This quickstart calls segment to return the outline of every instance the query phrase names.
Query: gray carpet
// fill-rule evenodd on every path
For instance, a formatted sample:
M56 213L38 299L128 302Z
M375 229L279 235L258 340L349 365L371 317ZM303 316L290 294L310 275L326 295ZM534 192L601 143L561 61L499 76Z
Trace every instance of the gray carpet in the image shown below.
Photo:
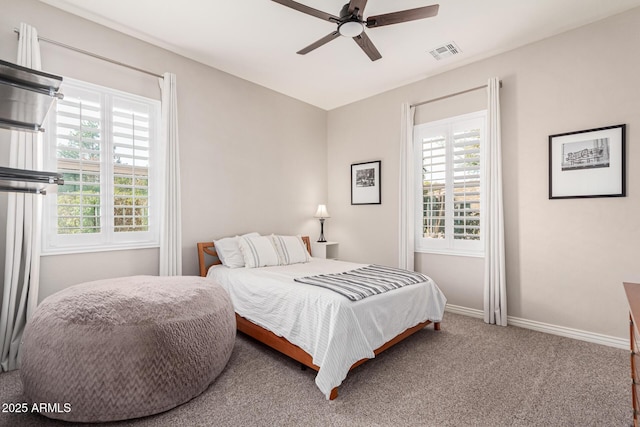
M441 332L429 327L351 372L339 390L339 398L333 402L326 401L313 382L314 371L302 371L297 363L240 334L228 365L218 378L202 395L175 409L155 416L107 425L146 427L169 426L543 426L628 426L632 424L629 357L628 351L540 333L520 328L490 326L477 319L446 313ZM75 425L50 420L37 414L0 414L0 426L46 426ZM19 372L0 373L0 403L22 402Z

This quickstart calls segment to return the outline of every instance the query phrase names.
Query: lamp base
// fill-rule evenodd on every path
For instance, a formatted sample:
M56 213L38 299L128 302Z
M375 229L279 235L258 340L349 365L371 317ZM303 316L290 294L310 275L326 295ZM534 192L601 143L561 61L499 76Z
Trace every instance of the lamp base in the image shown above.
M323 233L324 218L320 218L319 220L321 225L321 232L318 240L317 241L317 242L322 243L326 242L326 240Z

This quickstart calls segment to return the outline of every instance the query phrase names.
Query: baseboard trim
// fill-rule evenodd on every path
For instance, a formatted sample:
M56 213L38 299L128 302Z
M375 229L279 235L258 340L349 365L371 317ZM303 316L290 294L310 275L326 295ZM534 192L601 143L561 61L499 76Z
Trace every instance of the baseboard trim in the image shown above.
M546 333L575 339L607 346L623 349L629 349L629 340L585 331L521 318L509 316L507 318L509 325L520 327ZM483 311L465 307L447 304L445 311L457 314L465 315L471 317L483 319L484 317Z
M484 317L483 311L475 309L465 307L461 306L453 305L446 303L445 311L457 314L465 315L471 317L483 319Z

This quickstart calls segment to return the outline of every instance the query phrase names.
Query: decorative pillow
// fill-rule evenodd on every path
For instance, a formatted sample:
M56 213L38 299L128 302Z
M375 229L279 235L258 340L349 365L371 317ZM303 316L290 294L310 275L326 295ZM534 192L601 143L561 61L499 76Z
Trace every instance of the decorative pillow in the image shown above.
M245 266L245 261L238 243L239 236L229 237L217 240L214 240L214 244L218 257L224 266L231 268L239 268ZM250 237L259 236L258 232L253 232L242 235L242 237Z
M256 236L246 237L242 236L238 238L239 246L245 261L245 267L250 268L281 265L280 264L279 258L271 239L265 236Z
M301 237L302 236L283 236L271 235L270 237L275 247L280 260L280 265L286 265L298 263L305 263L310 261L310 257L305 244Z

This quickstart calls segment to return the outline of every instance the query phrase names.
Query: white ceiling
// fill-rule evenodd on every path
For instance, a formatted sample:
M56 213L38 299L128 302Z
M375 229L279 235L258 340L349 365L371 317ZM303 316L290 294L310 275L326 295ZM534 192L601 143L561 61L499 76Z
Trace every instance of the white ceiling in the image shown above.
M369 0L364 12L364 17L440 3L439 14L432 18L365 30L382 55L382 59L372 62L352 39L341 37L303 56L297 55L297 51L335 30L336 25L299 12L268 0L42 0L46 3L120 31L237 76L327 110L335 108L424 78L487 57L572 29L640 5L640 0ZM346 0L298 0L303 4L337 16ZM461 54L437 62L428 52L432 49L453 40L462 50ZM152 70L160 73L168 70Z

